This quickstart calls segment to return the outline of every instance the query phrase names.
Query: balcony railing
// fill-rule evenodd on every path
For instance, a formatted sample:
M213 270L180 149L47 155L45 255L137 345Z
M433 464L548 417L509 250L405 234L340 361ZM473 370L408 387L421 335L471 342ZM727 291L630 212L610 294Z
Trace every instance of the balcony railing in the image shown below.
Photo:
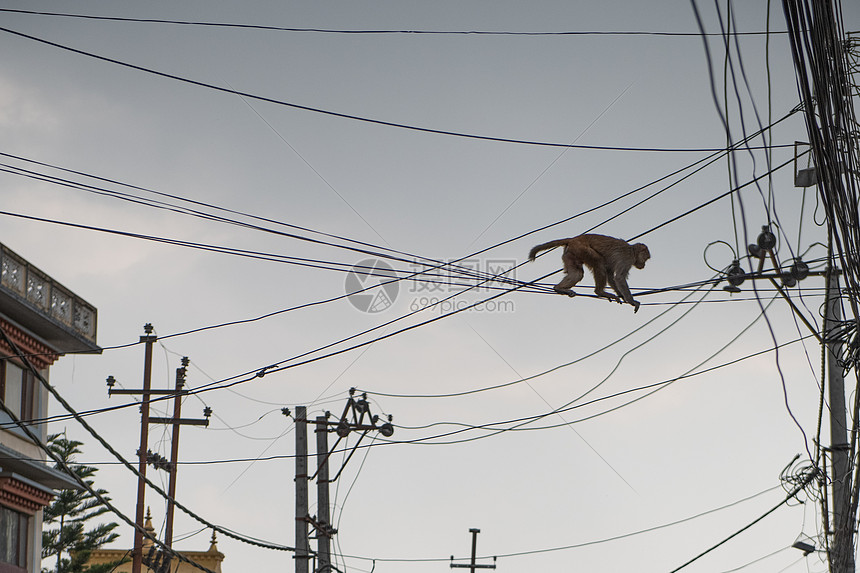
M0 243L0 290L5 291L27 305L30 309L39 313L65 330L69 330L96 346L97 309L61 285L46 274Z

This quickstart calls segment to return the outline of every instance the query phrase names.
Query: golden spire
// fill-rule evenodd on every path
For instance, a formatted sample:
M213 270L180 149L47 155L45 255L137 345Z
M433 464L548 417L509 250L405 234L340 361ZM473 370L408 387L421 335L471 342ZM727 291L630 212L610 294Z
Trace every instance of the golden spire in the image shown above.
M218 552L216 536L216 532L214 528L212 531L212 535L210 543L210 547L208 550L209 553L216 553Z
M155 537L155 530L152 524L151 510L148 506L145 519L144 528L147 533L153 537ZM147 550L153 545L153 541L147 536L144 536L143 545L142 545L145 550Z

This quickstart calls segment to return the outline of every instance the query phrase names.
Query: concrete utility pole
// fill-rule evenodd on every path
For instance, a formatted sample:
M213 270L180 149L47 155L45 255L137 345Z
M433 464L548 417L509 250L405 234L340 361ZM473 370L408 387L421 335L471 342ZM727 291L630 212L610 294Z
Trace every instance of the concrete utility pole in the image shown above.
M832 485L828 515L824 516L829 544L828 555L831 573L855 573L854 540L854 521L851 500L854 487L852 469L843 372L843 367L839 363L842 347L840 333L842 297L839 286L839 270L831 267L824 272L810 272L807 264L796 258L787 274L780 266L773 250L776 244L775 238L766 225L756 244L748 246L750 255L759 258L758 271L751 275L745 275L736 262L726 276L731 286L723 288L730 292L740 292L739 286L747 278L754 280L767 277L773 285L784 297L796 314L824 346L826 355L827 379L821 382L826 385L830 418L830 446L824 448L830 458L830 478ZM822 329L820 333L803 315L786 294L786 289L808 276L823 274L827 280L827 306ZM770 258L773 263L775 275L762 274L765 258ZM811 544L807 550L816 550ZM777 282L776 278L781 279L782 285Z
M295 478L296 490L295 542L296 550L294 555L295 563L295 573L308 573L309 567L308 512L308 467L307 452L308 448L307 427L307 408L303 406L296 406L296 474Z
M492 565L486 565L476 564L476 554L477 534L480 533L480 529L472 528L468 530L472 534L471 553L471 559L470 564L457 564L453 563L454 558L452 554L451 559L450 568L469 568L471 573L474 573L476 569L496 569L495 558L493 556L494 562Z
M326 416L320 416L316 418L317 450L317 460L318 464L317 477L317 525L318 553L316 573L330 573L331 569L330 550L330 543L332 535L332 528L330 524L329 495L329 473L328 460L329 456L328 441L328 420Z
M831 525L833 537L830 559L833 573L853 573L855 569L853 539L854 530L850 512L850 500L852 488L852 477L849 456L848 430L846 422L846 411L843 369L838 362L842 344L836 335L835 329L841 319L838 270L832 269L829 274L828 283L828 302L825 319L823 336L826 342L830 413L831 463L832 496L833 500Z
M308 573L310 554L308 535L308 526L313 525L317 541L316 562L313 573L328 573L338 570L331 564L331 539L337 532L330 522L329 485L338 479L362 440L370 431L377 431L385 437L393 436L394 428L390 414L387 422L380 422L379 416L371 414L366 394L355 399L355 388L351 388L349 398L340 418L329 422L330 412L315 418L317 469L315 474L308 478L307 455L307 408L302 406L296 407L296 531L295 573ZM359 437L334 478L330 478L329 460L333 452L352 432L361 432ZM313 517L308 516L308 481L314 479L317 483L317 515ZM328 432L336 432L338 437L330 451L328 440ZM283 408L284 413L289 415L289 409Z
M805 118L813 167L796 180L796 186L816 186L827 216L829 259L833 260L833 244L849 259L856 258L856 221L845 215L856 210L857 174L853 170L856 166L856 119L854 111L854 70L848 53L851 49L846 40L840 2L831 0L783 0L782 4L799 93ZM852 430L849 444L846 422L842 368L836 359L841 345L834 330L839 322L838 305L842 302L833 276L828 284L828 306L825 322L830 408L831 439L832 503L828 510L832 514L823 516L829 525L832 538L829 555L831 573L853 573L855 569L854 540L857 507L849 455L855 451L858 439ZM855 321L858 316L856 292L848 292L845 298L850 299ZM845 281L850 286L856 281L855 277ZM845 268L846 277L853 269Z

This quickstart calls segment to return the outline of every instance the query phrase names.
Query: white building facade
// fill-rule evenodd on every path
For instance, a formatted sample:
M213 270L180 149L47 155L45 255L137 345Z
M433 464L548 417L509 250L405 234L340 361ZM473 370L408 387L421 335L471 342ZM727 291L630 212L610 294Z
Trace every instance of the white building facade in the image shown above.
M63 354L74 352L102 352L96 343L97 312L95 308L0 243L0 398L5 409L0 409L0 573L40 573L42 509L51 501L55 490L78 487L77 482L64 473L54 470L41 446L47 439L48 392L39 378L48 380L50 367ZM35 440L21 427L23 423L35 436Z

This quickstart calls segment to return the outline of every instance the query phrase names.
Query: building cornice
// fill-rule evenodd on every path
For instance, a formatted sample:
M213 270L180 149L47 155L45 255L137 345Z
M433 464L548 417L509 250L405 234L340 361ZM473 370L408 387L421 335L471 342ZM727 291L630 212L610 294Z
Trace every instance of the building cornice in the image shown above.
M14 474L26 480L40 485L47 489L82 489L81 485L71 476L63 471L55 469L42 461L28 458L19 452L0 443L0 475Z
M58 359L59 355L46 345L20 328L15 324L0 317L0 327L18 348L38 370L42 370L52 364ZM4 340L0 339L0 351L8 355L17 355L16 350L10 347Z
M53 492L18 476L14 474L0 474L0 504L30 515L34 514L49 504L53 497Z

